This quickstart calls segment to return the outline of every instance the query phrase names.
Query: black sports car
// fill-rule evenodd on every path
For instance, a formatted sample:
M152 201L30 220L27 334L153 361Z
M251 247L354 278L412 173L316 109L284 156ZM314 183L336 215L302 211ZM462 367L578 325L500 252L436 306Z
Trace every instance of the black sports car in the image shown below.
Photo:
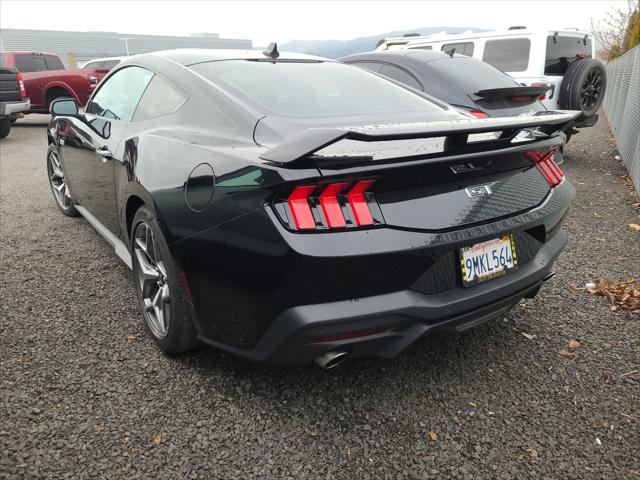
M555 112L516 118L474 119L424 95L417 94L359 68L312 56L279 53L272 47L267 52L222 50L178 50L135 56L114 68L95 91L83 112L70 98L52 103L47 167L55 202L66 216L83 215L114 247L121 259L132 267L143 316L156 343L166 352L183 352L202 342L255 361L294 365L315 360L326 368L337 364L348 355L392 357L422 335L439 330L459 331L509 311L521 298L535 295L568 238L559 228L575 192L551 158L562 142L557 132L570 127L577 112Z
M407 49L405 50L377 51L351 55L340 59L340 61L361 67L392 79L410 87L434 96L478 118L512 116L546 110L540 99L550 87L543 84L536 86L522 86L511 77L486 62L465 55L427 50Z

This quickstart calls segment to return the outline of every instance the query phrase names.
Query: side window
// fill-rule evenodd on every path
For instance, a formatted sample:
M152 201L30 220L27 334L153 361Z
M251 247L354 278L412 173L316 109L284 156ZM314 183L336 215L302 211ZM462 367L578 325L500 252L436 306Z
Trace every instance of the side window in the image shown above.
M111 68L112 68L119 64L120 62L120 60L111 60L102 62L101 63L100 67Z
M134 115L133 121L139 121L157 117L169 114L175 111L185 102L186 98L183 94L178 91L160 76L155 75L149 84L142 97Z
M24 54L20 54L15 56L16 69L21 72L29 72L46 71L47 68L44 57L41 55Z
M378 73L380 69L381 65L381 64L373 62L352 62L354 63L350 63L350 64L364 69L375 73Z
M421 46L407 47L410 49L418 49L429 50L433 50L433 48L431 45L427 45L425 46ZM473 52L473 49L472 50Z
M472 56L474 51L474 42L465 42L463 43L456 43L446 44L442 46L441 51L449 51L455 48L455 53L464 55L468 56Z
M570 63L580 58L591 58L592 45L591 44L591 39L587 38L585 42L584 38L568 37L552 36L548 36L546 44L545 75L564 75Z
M64 70L65 68L59 57L55 56L44 56L45 62L46 62L47 70Z
M423 90L423 88L419 81L412 75L407 71L398 67L390 65L383 65L379 73L390 78L400 82L411 87L419 90Z
M82 68L97 68L100 66L101 62L97 61L98 62L91 62L83 66L85 67Z
M513 38L515 39L490 40L486 42L483 55L483 60L504 72L519 72L526 71L528 67L530 50L530 40L526 38Z
M147 86L153 77L153 73L140 67L133 66L124 68L118 71L104 82L94 96L87 106L87 113L107 118L130 122L133 116L139 101Z

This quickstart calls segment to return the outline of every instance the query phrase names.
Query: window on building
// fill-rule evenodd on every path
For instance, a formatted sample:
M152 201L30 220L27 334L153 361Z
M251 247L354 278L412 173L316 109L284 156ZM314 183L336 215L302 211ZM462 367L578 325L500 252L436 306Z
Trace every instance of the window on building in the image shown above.
M519 72L526 71L528 68L530 49L530 40L526 38L515 38L511 39L491 40L486 42L483 55L483 60L504 72Z

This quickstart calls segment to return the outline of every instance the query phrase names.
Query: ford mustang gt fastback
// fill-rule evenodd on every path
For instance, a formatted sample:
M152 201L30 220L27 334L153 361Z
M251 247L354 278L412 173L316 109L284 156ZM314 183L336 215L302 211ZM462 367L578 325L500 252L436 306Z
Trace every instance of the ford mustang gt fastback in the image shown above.
M393 357L421 336L437 331L461 331L509 311L522 297L533 297L552 272L552 265L568 238L560 227L576 192L552 158L579 112L544 112L518 117L473 119L437 100L356 67L321 58L297 54L280 54L274 45L264 52L224 50L175 50L132 57L115 67L97 88L83 111L70 98L54 101L48 135L47 170L54 199L65 216L83 215L113 246L117 255L134 270L134 285L150 335L164 352L183 352L202 342L251 360L279 364L302 364L314 360L328 368L351 356Z

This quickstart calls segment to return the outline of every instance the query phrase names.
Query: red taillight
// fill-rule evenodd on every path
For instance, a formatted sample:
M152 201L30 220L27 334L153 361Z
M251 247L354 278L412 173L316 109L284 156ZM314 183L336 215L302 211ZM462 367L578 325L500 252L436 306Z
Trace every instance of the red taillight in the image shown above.
M296 228L301 229L314 229L316 225L311 209L308 202L308 196L317 188L314 186L297 186L287 200Z
M549 87L549 85L545 83L532 83L531 86L536 87L541 87L539 86L545 87ZM546 91L545 93L538 96L538 100L544 100L546 97Z
M488 118L489 116L485 113L481 111L477 110L469 110L468 113L477 118Z
M327 186L319 197L319 201L328 225L331 228L338 228L346 226L346 222L336 195L342 191L347 187L347 183L334 183Z
M367 200L365 196L366 190L375 182L372 180L363 180L356 183L354 187L350 191L347 196L348 201L353 211L357 225L370 225L374 223L371 213L367 204Z
M19 85L20 90L20 94L21 98L22 98L26 97L26 93L24 85L23 77L21 73L18 73L17 78Z
M561 183L564 177L564 174L554 161L554 157L557 150L556 148L548 152L530 151L526 152L527 157L534 162L551 186L554 187Z
M350 187L348 182L337 182L329 184L322 188L319 195L311 195L320 188L315 185L297 186L286 200L290 214L280 215L290 226L300 230L346 228L372 225L382 222L380 213L374 198L367 191L375 180L360 180ZM372 205L378 213L375 219L371 209ZM277 203L276 212L280 208ZM294 221L287 220L287 216Z

